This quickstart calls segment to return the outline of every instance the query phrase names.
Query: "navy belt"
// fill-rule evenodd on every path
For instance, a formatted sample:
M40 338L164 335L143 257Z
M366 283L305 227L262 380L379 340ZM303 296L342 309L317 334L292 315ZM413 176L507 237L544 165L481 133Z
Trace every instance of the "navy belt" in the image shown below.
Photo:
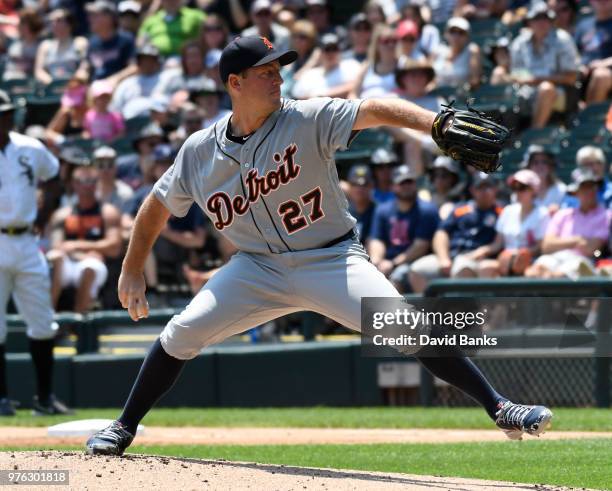
M355 239L357 238L357 234L354 229L352 229L348 231L348 232L341 236L334 239L320 247L323 248L328 248L349 239Z
M12 236L25 234L31 231L31 227L27 226L23 227L12 227L0 228L0 233Z

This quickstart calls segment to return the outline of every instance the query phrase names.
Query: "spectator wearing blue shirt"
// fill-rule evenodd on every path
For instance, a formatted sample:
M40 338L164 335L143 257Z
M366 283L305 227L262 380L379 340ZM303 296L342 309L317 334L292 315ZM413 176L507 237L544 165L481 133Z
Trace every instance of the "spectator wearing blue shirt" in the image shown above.
M195 203L184 217L171 217L161 233L153 248L153 252L147 259L145 266L145 278L149 288L156 288L158 283L158 273L160 269L172 272L168 274L173 278L181 278L183 274L183 265L189 262L191 252L203 247L205 242L205 218L200 208ZM129 234L133 226L134 219L141 205L153 188L153 183L141 187L135 192L132 199L126 205L122 219L122 227L124 231L124 236ZM160 178L172 164L177 153L169 144L158 144L153 151L153 159L154 163L153 172L156 179Z
M410 291L408 276L411 264L416 260L430 251L431 242L438 225L438 212L434 205L417 198L416 174L406 164L395 169L393 176L393 189L396 199L378 206L374 214L372 233L368 246L368 252L374 265L393 282L400 292Z
M360 239L363 245L366 245L370 237L373 218L376 205L372 199L373 181L370 169L367 165L355 165L349 170L348 179L349 186L347 194L349 205L349 211L353 217L357 220L356 227L359 233Z
M590 170L601 182L598 189L597 196L598 202L606 208L612 209L612 184L606 175L607 160L603 151L598 147L588 145L580 148L576 154L576 159L577 169L583 169ZM564 198L563 207L577 208L580 202L576 196L568 195Z
M582 62L581 71L586 80L586 93L585 98L586 104L605 101L612 87L612 1L590 0L594 15L584 19L577 24L575 35L576 44L580 53Z
M87 62L90 80L106 79L115 85L124 78L135 73L135 68L131 63L134 53L134 40L128 35L117 30L118 24L116 5L108 0L98 0L86 5L92 34L89 39Z
M496 203L497 183L492 175L480 172L474 175L470 191L474 200L456 206L451 214L440 225L434 236L432 246L434 253L426 256L414 262L410 272L410 282L414 292L422 293L431 279L442 277L459 277L466 278L492 275L486 269L486 262L482 266L480 261L493 255L492 245L496 236L496 222L501 209Z
M398 165L399 161L397 156L394 152L383 147L376 149L372 154L371 161L375 185L373 194L374 200L377 204L383 203L389 201L394 200L395 196L392 190L392 176L394 167Z

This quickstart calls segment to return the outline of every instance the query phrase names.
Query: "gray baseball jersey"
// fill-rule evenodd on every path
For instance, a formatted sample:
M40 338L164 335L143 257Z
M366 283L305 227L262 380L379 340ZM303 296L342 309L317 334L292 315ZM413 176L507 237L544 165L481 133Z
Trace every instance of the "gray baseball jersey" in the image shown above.
M196 133L186 141L173 165L155 185L154 193L174 215L184 216L194 201L207 213L217 229L240 249L204 286L182 313L171 319L159 337L166 352L179 359L192 359L204 347L288 313L305 310L321 313L355 330L360 330L361 298L376 296L399 296L397 290L371 262L361 244L353 237L331 244L354 228L355 221L348 211L348 203L340 188L334 161L334 152L349 145L360 101L323 98L304 101L286 100L244 144L236 143L226 137L228 116L211 127Z
M347 200L339 186L334 160L335 151L348 145L354 123L361 101L321 98L304 101L284 100L280 109L273 113L259 129L242 145L225 138L230 116L225 117L214 125L191 136L182 147L173 165L154 187L155 194L175 216L184 216L194 201L207 213L216 228L240 250L257 253L278 253L316 248L348 232L355 224L355 219L349 214Z

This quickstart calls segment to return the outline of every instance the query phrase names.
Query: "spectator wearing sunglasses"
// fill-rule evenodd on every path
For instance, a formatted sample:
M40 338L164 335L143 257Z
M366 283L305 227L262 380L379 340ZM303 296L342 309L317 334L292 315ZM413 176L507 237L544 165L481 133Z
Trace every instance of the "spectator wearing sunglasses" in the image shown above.
M337 97L346 98L353 86L355 74L359 71L361 65L354 60L342 60L340 42L338 36L330 33L322 36L320 44L321 52L321 66L310 69L303 74L293 87L292 94L295 99L306 99L319 96Z
M497 258L483 260L483 269L488 273L489 277L506 276L522 276L533 259L539 255L541 248L541 243L550 218L547 208L537 204L536 199L540 186L540 179L536 173L528 169L522 169L508 178L507 182L513 192L514 202L504 207L498 219L496 226L497 235L491 247L494 252L501 251Z
M417 23L410 19L407 19L400 22L395 32L400 48L400 54L399 58L400 64L406 60L422 60L426 58L426 53L421 50L418 43L419 35L419 29Z
M286 97L290 96L293 85L302 75L312 68L316 66L321 55L321 51L317 44L317 31L311 21L301 19L296 21L291 29L290 46L298 55L296 61L281 68L281 75L285 83L281 86L282 95Z
M106 281L109 272L105 263L106 258L117 258L121 252L122 244L120 226L120 214L118 209L109 203L101 203L97 198L95 193L99 180L99 170L92 165L77 167L73 172L72 181L77 200L75 205L61 208L54 213L51 219L51 249L47 255L53 266L51 294L56 308L62 292L66 287L74 287L76 291L74 303L71 310L78 313L85 313L91 310L100 290Z
M424 0L410 0L402 9L402 18L406 20L410 20L416 23L418 33L418 37L416 43L416 49L431 60L436 52L440 44L440 33L437 27L431 24L426 22L423 16L423 10L426 9Z
M396 91L395 72L397 64L397 38L395 32L391 27L384 25L377 25L369 47L367 61L363 63L351 91L349 97L354 98L365 98L390 96Z
M352 16L349 22L349 28L348 37L349 35L350 48L343 52L343 58L348 59L354 59L359 62L362 62L366 60L369 46L371 41L373 28L365 13L361 12Z
M459 87L468 85L472 88L479 86L482 69L480 53L480 48L474 43L470 42L470 23L463 17L454 17L449 20L446 26L445 35L446 44L439 47L437 55L434 60L433 64L438 85Z
M250 18L253 25L242 31L241 36L260 36L265 37L274 44L275 48L282 51L289 49L290 31L286 28L274 21L272 10L272 3L268 0L256 0L252 5L250 11Z
M99 178L96 193L98 200L102 203L109 203L121 210L133 195L133 191L131 187L117 178L117 168L116 164L117 154L115 150L108 146L103 146L96 149L93 154L93 166L98 169L98 174Z

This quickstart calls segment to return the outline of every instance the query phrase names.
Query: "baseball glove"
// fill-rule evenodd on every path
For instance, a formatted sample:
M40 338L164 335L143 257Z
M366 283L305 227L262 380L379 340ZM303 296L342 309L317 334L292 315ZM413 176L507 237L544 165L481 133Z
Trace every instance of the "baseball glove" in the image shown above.
M444 107L435 118L432 129L432 137L443 153L457 161L470 165L483 172L492 173L500 166L499 155L510 136L510 131L505 127L493 121L484 114L470 107L469 102L467 110L455 110L452 103Z

